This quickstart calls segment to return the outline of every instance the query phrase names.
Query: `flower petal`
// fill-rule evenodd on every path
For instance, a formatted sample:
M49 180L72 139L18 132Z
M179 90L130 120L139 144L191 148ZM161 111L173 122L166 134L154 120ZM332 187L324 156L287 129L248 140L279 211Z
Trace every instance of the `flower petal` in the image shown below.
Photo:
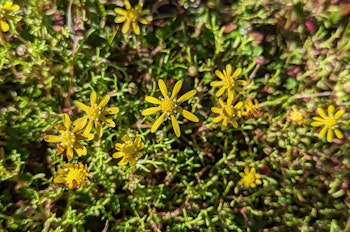
M61 177L55 177L54 179L54 183L65 183L66 181L66 179Z
M125 16L126 16L128 12L124 9L117 7L119 8L116 8L114 9L115 13L123 16L126 18Z
M344 135L340 130L336 128L335 130L334 128L334 132L337 138L341 139L345 136Z
M333 140L334 134L332 128L328 128L327 133L327 140L330 144Z
M10 31L9 30L9 25L6 21L0 20L0 29L4 32Z
M154 97L150 96L146 96L145 101L149 102L150 103L157 104L161 104L161 101L158 99Z
M198 122L199 120L197 116L196 116L192 113L184 109L183 108L180 112L182 116L189 120L193 122Z
M107 115L117 114L119 112L119 108L117 107L109 107L111 108L107 108L107 109L102 111L103 114L109 114Z
M137 22L132 22L132 27L135 34L138 35L140 34L140 28Z
M181 103L188 100L194 96L197 92L196 90L192 90L188 92L183 95L179 98L178 98L176 102L180 104Z
M177 81L174 87L172 92L171 99L174 99L177 95L181 89L183 81L182 80L178 80L180 81Z
M322 139L326 137L327 129L327 127L323 127L319 133L318 136L321 140Z
M78 101L76 101L75 104L78 108L86 112L90 111L89 110L89 107L83 103Z
M64 114L63 117L63 123L66 129L69 130L70 130L71 122L70 118L69 118L68 114Z
M96 103L97 95L95 91L93 91L90 95L90 102L91 106L94 106Z
M224 92L226 89L225 87L221 87L216 93L215 95L216 97L220 97Z
M123 25L122 28L122 33L125 34L129 31L130 27L130 23L132 23L128 20L126 20Z
M226 73L226 77L229 78L230 78L232 71L232 66L229 64L226 65L226 71L225 69Z
M232 76L234 78L235 78L240 75L240 74L242 70L243 69L239 68L237 69L236 69Z
M335 112L335 108L334 105L330 105L329 107L328 105L328 114L329 116L333 116L334 112Z
M74 153L72 148L71 147L67 147L66 155L69 162L70 161L71 161L73 157Z
M215 71L216 76L217 76L222 80L226 79L225 78L224 74L222 72L218 70Z
M131 139L130 138L128 134L125 134L123 137L123 141L128 144L130 144Z
M168 97L168 93L167 88L164 81L161 79L159 80L158 81L158 85L164 98Z
M236 120L234 118L230 118L232 119L230 120L232 125L233 125L234 128L238 128L238 124Z
M103 133L103 129L101 125L98 121L95 121L95 127L99 137L102 137Z
M87 125L86 126L85 131L84 129L84 133L89 133L91 131L93 124L93 120L89 120Z
M228 99L233 99L234 97L233 92L232 91L228 91ZM232 101L231 100L231 102L232 102Z
M154 123L151 128L151 132L153 133L158 129L161 124L161 122L162 124L165 118L166 114L167 113L163 113Z
M124 5L127 10L131 9L131 5L129 1L130 0L124 0Z
M93 139L94 138L94 134L90 133L83 133L85 134L80 134L76 135L76 140L81 141L79 140L84 140L89 141Z
M118 163L119 166L123 166L127 164L128 160L126 156L124 156L122 160Z
M125 155L124 152L117 152L113 154L113 158L117 159L118 158L123 157Z
M180 137L181 133L179 125L175 116L173 115L171 115L171 120L173 128L174 131L176 136L179 137Z
M105 95L102 99L98 105L98 107L103 107L107 104L110 99L110 96L109 95Z
M326 120L323 118L317 117L313 117L313 120L323 122Z
M141 114L144 116L150 115L160 111L162 109L159 107L150 107L152 108L148 108L142 111Z
M221 115L216 117L213 119L214 124L215 123L216 123L220 122L223 118L223 116Z
M223 85L223 82L221 81L213 81L209 84L213 87L218 87Z
M325 122L321 121L315 121L311 123L311 126L315 127L319 127L325 125Z
M345 112L345 111L341 109L342 110L339 110L335 113L334 117L337 118L341 117Z
M130 166L134 166L136 163L136 161L134 157L129 157L129 162Z
M123 148L123 144L119 143L116 143L115 145L115 149L119 151L121 151Z
M61 142L62 138L61 140L61 137L53 135L46 135L44 138L45 141L47 142L56 143Z
M116 126L114 121L113 120L102 116L101 119L102 121L106 123L109 127L115 127Z
M74 145L74 149L77 153L79 157L84 156L87 154L87 150L86 147L78 143L75 143Z
M117 23L121 23L125 21L126 21L126 16L122 15L123 16L119 16L115 17L114 22Z
M320 116L325 119L327 116L325 112L322 108L317 108L317 111Z
M216 107L213 107L212 106L211 111L215 113L219 113L219 115L222 111L222 110Z

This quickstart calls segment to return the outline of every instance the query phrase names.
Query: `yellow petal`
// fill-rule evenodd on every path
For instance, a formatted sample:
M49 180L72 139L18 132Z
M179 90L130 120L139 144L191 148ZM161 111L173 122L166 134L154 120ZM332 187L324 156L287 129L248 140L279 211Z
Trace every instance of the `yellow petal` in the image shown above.
M226 67L226 76L228 79L231 75L232 71L232 66L229 64L227 64Z
M171 120L173 128L174 131L176 136L179 137L180 137L181 133L179 125L175 116L173 115L171 115Z
M125 34L129 31L130 27L130 23L132 23L128 20L126 20L123 25L122 28L122 33Z
M119 151L121 151L123 148L123 144L119 143L116 143L115 145L115 149Z
M224 109L225 107L225 105L222 99L220 97L219 101L219 105L222 106L220 107Z
M103 128L102 128L100 123L97 121L95 121L95 127L99 137L102 137L103 133Z
M140 137L136 137L134 141L134 143L136 146L141 142L141 138Z
M145 101L149 102L150 103L157 104L161 104L161 101L158 99L154 97L150 96L146 96Z
M126 156L124 156L122 160L118 163L119 166L123 166L127 164L128 160Z
M161 124L161 122L162 124L165 118L166 114L167 113L163 113L154 123L151 128L151 132L153 133L158 129Z
M149 21L147 19L143 18L139 18L139 22L142 24L147 25L145 24L149 24Z
M93 124L93 120L89 120L87 125L86 126L85 131L84 129L84 133L89 133L91 131Z
M192 113L184 109L183 108L180 112L182 116L189 120L193 122L198 122L199 120L197 116L196 116Z
M260 179L256 179L255 182L255 183L259 185L263 183L262 182Z
M74 133L79 131L83 129L87 122L87 117L83 117L83 118L78 119L73 122L74 127L75 126L72 131Z
M113 154L113 158L117 159L124 156L124 152L117 152Z
M238 128L238 123L237 122L234 118L230 118L232 119L230 120L234 128Z
M71 161L73 157L74 153L73 154L73 149L71 147L67 147L66 155L69 162L70 161Z
M311 126L315 127L319 127L325 125L325 122L321 121L315 121L311 123Z
M129 162L130 166L134 166L136 163L136 161L134 157L130 157L129 160Z
M216 97L220 97L224 92L226 89L225 87L221 87L216 93L215 95Z
M220 122L223 118L223 116L221 115L216 117L213 119L214 124L215 123L216 123Z
M87 150L86 150L85 146L82 145L78 143L75 143L74 145L74 149L77 153L79 157L84 156L87 154Z
M331 116L333 115L335 111L335 107L333 105L329 105L331 106L328 106L328 115Z
M224 74L222 72L218 70L215 71L216 76L217 76L222 80L226 79L225 78Z
M130 0L124 0L124 5L127 10L131 9L131 5L129 1Z
M44 138L45 141L48 142L54 143L61 142L61 137L53 135L46 135Z
M150 107L152 108L148 108L142 111L141 114L144 116L150 115L160 111L162 109L159 107Z
M138 158L142 157L142 153L140 152L138 152L134 155Z
M322 139L326 137L327 129L327 127L323 127L320 132L319 131L318 137Z
M9 31L9 26L7 22L2 20L0 20L0 27L3 32L5 32Z
M330 144L333 140L333 138L334 136L332 128L328 128L327 133L327 140Z
M336 129L338 128L334 129L334 132L337 138L342 139L344 136L342 132L338 129Z
M180 81L177 81L174 87L171 97L171 99L174 99L177 95L181 89L183 81L182 83L182 80L178 80Z
M168 93L167 88L163 80L161 79L159 80L158 81L158 85L164 98L168 97Z
M90 102L91 106L94 106L96 103L97 95L95 91L93 91L90 95Z
M181 103L188 100L194 96L197 92L196 90L192 90L188 92L183 95L179 98L178 98L176 102L180 104Z
M99 102L98 107L103 107L107 104L110 99L110 96L109 95L105 95L102 99L100 103Z
M123 141L128 144L130 144L131 139L130 139L129 135L125 134L123 137Z
M18 11L20 8L20 6L16 4L14 4L11 8L10 6L10 10L13 11Z
M232 77L235 78L240 75L240 74L242 70L243 69L239 68L234 71L236 72L234 72Z
M140 34L140 28L137 22L132 22L132 27L135 34L138 35Z
M114 22L117 23L121 23L125 21L126 21L126 16L117 16L116 18L115 16Z
M68 114L64 114L63 117L63 123L66 129L69 130L70 130L71 122L70 118L69 118Z
M209 84L213 87L218 87L223 85L223 82L221 81L213 81Z
M317 108L317 111L319 115L323 118L326 118L327 116L325 112L322 108Z
M65 183L66 181L66 179L61 177L55 177L54 179L54 183Z
M325 119L318 117L313 117L313 120L324 122L325 120Z
M83 133L85 134L80 134L76 135L76 140L80 140L78 141L83 140L89 141L92 140L94 138L94 134L90 133Z
M212 106L211 111L215 113L219 113L219 115L222 111L222 110L216 107L213 107Z
M113 120L102 116L101 119L101 120L107 124L108 124L109 127L115 127L115 122Z
M103 114L110 114L108 115L117 114L119 112L119 108L117 107L109 107L111 108L107 108L106 110L103 110Z
M114 9L115 13L120 14L118 15L126 16L127 15L127 11L123 9L118 7L119 8L116 8Z
M78 101L76 101L75 104L78 108L86 112L90 111L89 110L89 107L83 103Z
M341 109L342 110L339 110L335 113L334 117L337 118L341 117L345 112L345 111Z
M228 91L228 99L233 99L234 96L232 91ZM232 100L230 101L232 102ZM232 104L233 103L231 103L231 104Z

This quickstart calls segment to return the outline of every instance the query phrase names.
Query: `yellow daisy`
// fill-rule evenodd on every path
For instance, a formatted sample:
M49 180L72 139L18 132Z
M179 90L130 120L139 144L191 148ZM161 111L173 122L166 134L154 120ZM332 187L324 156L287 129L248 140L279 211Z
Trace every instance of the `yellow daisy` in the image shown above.
M158 129L162 122L166 120L170 116L173 128L175 133L177 137L180 137L181 133L179 125L176 118L176 114L179 113L184 117L193 122L198 122L199 120L194 114L186 110L179 106L183 102L188 100L196 94L196 90L192 90L186 93L179 98L176 97L180 90L183 82L180 79L175 85L173 91L169 98L167 88L163 80L159 80L158 83L159 87L164 98L158 99L149 95L145 99L147 102L159 105L159 106L146 109L142 111L142 115L147 116L156 113L160 111L162 112L161 116L155 121L150 131L153 133Z
M328 142L332 142L334 135L335 134L337 138L342 139L344 136L342 132L338 129L339 127L338 123L339 123L338 119L346 112L342 109L335 112L335 107L331 104L328 108L328 116L322 108L317 108L317 111L320 116L321 117L313 117L313 120L316 120L311 123L311 126L318 127L324 126L323 127L317 136L322 139L326 137Z
M149 17L144 17L145 15L149 15L149 11L147 10L142 10L142 3L141 3L134 8L132 8L130 3L128 0L124 0L124 3L125 9L120 8L118 7L113 10L119 15L114 19L115 23L123 23L122 29L122 33L124 34L128 32L130 30L130 26L132 26L132 28L135 34L138 35L140 34L140 28L138 24L138 23L145 24L145 25L150 23L150 21L151 21Z
M115 149L119 151L113 154L113 158L118 158L123 157L121 161L117 164L120 166L126 165L129 161L130 165L135 165L136 161L135 157L136 158L140 158L142 156L142 152L141 152L144 147L144 143L142 142L140 137L137 137L133 142L128 135L124 135L123 139L124 143L123 144L119 143L115 143Z
M79 157L86 155L87 153L86 147L80 144L79 141L86 140L92 140L95 135L88 133L80 133L84 126L81 124L77 124L71 131L71 121L68 115L64 113L63 117L63 121L64 127L60 124L56 125L55 127L61 135L60 136L52 135L46 135L44 138L45 141L55 143L59 143L58 148L58 154L62 154L65 150L68 161L71 161L73 157L75 150Z
M77 124L82 124L84 128L85 124L86 126L85 133L89 133L94 125L94 126L97 131L99 137L102 137L103 133L103 130L101 125L100 122L101 121L105 122L108 126L113 127L115 127L115 123L112 119L106 118L106 114L107 115L117 114L119 112L119 108L117 107L113 107L105 109L103 109L106 105L110 99L110 95L105 95L102 99L99 104L96 103L97 97L96 92L92 92L90 96L90 101L91 105L90 107L78 101L76 102L76 106L82 110L86 112L86 115L79 119L74 122L75 126Z
M64 169L58 169L58 174L61 176L59 177L54 178L54 182L57 183L64 183L68 189L75 189L81 186L86 185L87 181L88 172L85 168L83 164L79 163L77 164L73 164L67 163L69 164L65 164Z
M215 93L216 97L220 97L226 90L228 94L228 98L232 98L233 100L233 91L241 92L243 89L242 87L246 85L248 81L242 80L236 80L237 78L240 74L242 70L241 68L236 69L233 73L232 71L232 67L230 64L226 64L226 69L222 72L218 70L215 71L216 76L217 76L222 80L220 81L212 81L210 85L213 87L220 87L220 89Z
M240 181L239 180L239 184L244 186L247 187L255 188L256 186L262 184L262 181L260 180L261 176L258 174L256 174L256 172L255 168L253 168L249 169L249 167L245 167L244 172L239 173L240 176L242 177Z
M232 106L232 103L233 99L228 97L226 105L225 104L221 98L220 97L219 102L220 108L216 107L212 107L211 110L213 112L219 114L219 116L215 117L213 120L214 123L218 123L222 121L221 128L223 130L225 129L229 122L233 125L234 129L238 127L238 124L236 120L236 117L241 117L242 115L246 115L247 113L241 110L242 106L243 106L243 102L239 102L234 106Z

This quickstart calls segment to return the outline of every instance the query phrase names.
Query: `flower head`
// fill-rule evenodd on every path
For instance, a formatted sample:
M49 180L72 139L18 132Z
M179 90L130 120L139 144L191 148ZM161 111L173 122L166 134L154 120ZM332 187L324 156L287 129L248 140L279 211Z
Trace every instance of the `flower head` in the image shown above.
M332 142L334 135L335 134L337 138L342 139L344 135L343 134L339 129L338 120L345 112L344 110L339 110L335 113L335 107L331 104L328 108L328 116L322 108L317 108L317 111L320 116L321 117L313 117L313 120L316 120L311 123L311 126L318 127L324 126L323 127L317 136L322 139L326 137L328 142Z
M232 71L232 67L229 63L227 66L226 64L226 69L222 72L218 70L215 71L216 76L220 78L222 80L220 81L212 81L211 84L212 87L220 87L220 88L216 93L216 97L220 97L226 90L228 94L228 97L233 99L233 91L241 92L243 89L242 87L246 85L248 81L242 80L236 80L236 79L240 74L242 70L241 68L236 69L233 73Z
M147 17L145 18L144 16L149 14L149 10L142 10L142 6L143 6L141 3L134 8L132 8L130 3L129 0L124 0L124 3L125 9L120 8L118 7L113 10L119 15L114 19L115 23L124 23L122 27L122 32L123 34L127 33L130 29L130 25L132 28L135 34L138 35L140 34L140 28L138 24L138 22L142 24L149 24L151 20Z
M215 117L213 120L214 123L218 123L222 121L221 130L225 129L229 122L233 125L234 129L238 127L238 124L236 120L236 117L241 117L242 115L246 115L246 112L242 111L241 109L243 105L243 102L238 102L234 107L232 104L233 99L228 97L226 105L225 104L221 98L220 97L219 102L220 108L216 107L212 107L211 110L213 112L219 114L219 116Z
M240 181L239 180L239 184L244 186L254 188L258 185L262 184L262 181L260 180L261 176L258 174L256 174L256 172L255 168L253 168L249 169L249 167L245 167L244 172L239 173L240 176L242 177Z
M68 189L75 189L81 186L86 185L87 181L88 172L85 168L83 164L79 163L75 164L73 164L67 163L69 164L65 164L64 169L58 169L59 177L54 178L54 182L57 183L64 183Z
M253 102L250 98L247 98L244 104L244 106L246 110L249 117L254 118L260 117L262 113L259 109L259 104L258 100L254 99L254 105Z
M48 142L58 143L58 154L61 154L66 151L66 154L68 161L71 161L73 157L75 150L79 157L87 154L87 151L85 147L79 143L79 141L86 140L92 140L95 135L88 133L80 133L84 125L78 123L71 131L71 121L68 115L64 113L63 117L63 121L64 127L60 124L56 125L55 127L61 135L60 136L52 135L45 135L44 140Z
M113 154L113 158L118 158L123 157L121 161L117 164L120 166L126 165L129 161L130 165L135 165L136 161L135 158L139 158L142 156L142 152L141 152L144 147L144 143L142 142L140 137L137 137L133 142L128 135L124 135L123 139L125 143L121 144L122 143L116 143L115 145L115 149L119 151Z
M94 125L94 126L97 131L99 137L102 137L103 133L103 130L100 121L102 121L106 123L111 127L115 127L115 124L113 120L105 117L107 115L117 114L119 112L119 108L117 107L113 107L105 109L103 109L110 99L110 95L105 95L102 99L98 105L96 102L96 92L92 92L90 96L90 100L91 106L88 106L80 102L76 102L77 107L86 112L86 115L79 119L74 122L74 124L82 124L84 128L86 124L85 133L89 133Z
M0 29L1 31L6 32L9 30L9 25L7 22L7 20L13 20L17 19L17 18L14 13L20 9L19 5L15 4L12 3L14 2L9 1L0 6Z
M181 103L188 100L196 94L196 90L192 90L177 98L176 97L180 90L182 86L182 82L180 79L175 85L173 91L169 98L167 88L163 80L159 80L158 83L159 87L164 98L158 99L154 97L148 96L145 99L147 102L159 105L159 106L146 109L142 111L142 115L147 116L156 113L160 111L162 112L161 116L155 121L150 131L153 133L158 129L162 122L166 120L170 116L173 128L175 133L178 138L181 134L180 128L178 122L176 118L176 114L179 113L184 117L193 122L198 122L199 120L195 115L179 106Z
M305 115L306 117L306 112L302 109L298 110L294 104L292 107L292 111L289 111L288 120L289 120L293 123L299 125L301 125L306 122Z

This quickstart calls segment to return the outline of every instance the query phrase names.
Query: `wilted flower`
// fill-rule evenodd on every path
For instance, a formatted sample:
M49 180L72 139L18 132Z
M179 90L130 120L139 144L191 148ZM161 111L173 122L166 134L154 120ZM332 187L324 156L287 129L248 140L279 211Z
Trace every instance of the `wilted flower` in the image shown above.
M292 111L289 111L288 120L295 124L300 125L304 124L306 122L305 115L306 117L306 112L302 109L297 109L297 107L293 105L292 107Z
M63 121L64 127L60 124L56 125L55 127L61 135L60 136L52 135L46 135L44 138L45 141L54 143L58 143L58 154L62 154L65 150L68 161L72 160L74 154L73 150L75 150L79 157L87 154L87 151L85 147L79 143L79 141L86 140L92 140L95 135L88 133L80 133L84 125L80 123L81 124L77 124L71 131L71 121L68 115L64 113L63 117Z
M252 118L256 118L261 116L262 112L259 109L259 104L258 100L254 99L254 105L253 102L250 98L247 98L244 104L245 110L246 108L247 115Z
M75 189L81 186L86 185L87 181L88 172L85 168L82 163L75 164L71 164L69 163L64 165L65 168L61 169L58 169L59 177L54 178L54 182L57 183L64 183L68 189Z
M135 165L136 161L135 157L136 158L140 158L142 156L142 152L141 152L144 147L144 143L142 142L140 137L136 137L136 138L133 142L128 135L124 135L123 139L124 143L123 144L119 143L115 143L115 149L119 151L113 154L113 158L118 158L123 157L121 161L117 164L120 166L126 165L129 161L130 165Z

